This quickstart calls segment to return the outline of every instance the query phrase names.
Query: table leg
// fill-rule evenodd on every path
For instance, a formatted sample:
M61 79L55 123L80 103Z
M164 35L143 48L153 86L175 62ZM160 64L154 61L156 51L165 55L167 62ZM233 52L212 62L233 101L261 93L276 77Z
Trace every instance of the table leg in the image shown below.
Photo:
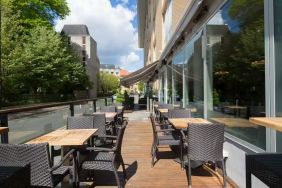
M3 144L7 144L8 142L8 132L4 132L6 133L2 133L1 136L1 143Z

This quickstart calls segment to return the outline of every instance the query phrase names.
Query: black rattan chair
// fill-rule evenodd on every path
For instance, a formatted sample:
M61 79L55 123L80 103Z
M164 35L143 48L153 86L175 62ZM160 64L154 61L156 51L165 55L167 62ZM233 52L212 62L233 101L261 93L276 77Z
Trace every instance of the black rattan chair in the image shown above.
M101 105L100 112L116 112L117 110L116 111L116 106L102 106Z
M67 129L93 129L94 127L93 121L93 117L89 116L79 116L77 117L68 117L67 120Z
M166 145L167 146L180 146L178 147L180 150L180 156L182 156L182 151L180 141L180 139L176 138L171 134L169 134L169 132L171 133L176 130L172 129L167 129L157 130L156 126L160 126L163 124L156 124L155 119L152 115L150 116L152 128L153 134L153 141L151 151L152 158L151 165L153 167L155 163L156 154L158 151L158 147ZM166 133L162 135L157 134L160 133Z
M31 174L31 187L55 187L58 183L62 181L65 176L71 174L73 178L73 185L76 182L74 173L75 175L76 168L75 161L73 166L62 166L64 162L75 154L74 150L70 150L57 165L51 167L51 162L49 152L49 146L46 142L42 144L0 144L0 158L1 164L10 163L18 164L16 163L30 164L31 171L30 176Z
M182 129L181 133L183 140L184 147L187 151L187 157L185 161L184 159L184 164L188 181L189 188L192 186L191 173L191 160L196 161L208 162L210 161L217 162L221 162L222 165L224 184L223 186L226 187L226 177L225 160L223 154L224 132L224 125L220 124L206 124L190 123L187 129L187 136Z
M114 147L110 148L92 147L85 148L91 153L86 161L82 162L82 164L79 171L79 178L83 181L88 180L86 179L91 179L91 177L85 177L86 175L93 174L95 175L95 171L110 171L114 172L117 184L119 188L123 187L120 181L118 174L118 169L120 165L122 165L124 178L125 180L127 179L126 174L125 167L121 153L122 144L124 133L126 127L126 123L119 129L118 134L117 138L112 136L108 137L111 139L116 139L116 143ZM94 173L86 173L90 171L94 171Z
M191 118L191 110L183 109L169 109L168 112L168 117L171 118Z

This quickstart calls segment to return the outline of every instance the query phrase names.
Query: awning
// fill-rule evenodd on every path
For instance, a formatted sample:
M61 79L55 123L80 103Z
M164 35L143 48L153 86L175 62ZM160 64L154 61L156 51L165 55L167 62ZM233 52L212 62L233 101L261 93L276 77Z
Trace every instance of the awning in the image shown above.
M140 81L148 82L153 77L155 73L156 67L159 61L157 61L155 62L150 64L136 71L121 79L121 85L126 86L124 87L129 87L131 85Z

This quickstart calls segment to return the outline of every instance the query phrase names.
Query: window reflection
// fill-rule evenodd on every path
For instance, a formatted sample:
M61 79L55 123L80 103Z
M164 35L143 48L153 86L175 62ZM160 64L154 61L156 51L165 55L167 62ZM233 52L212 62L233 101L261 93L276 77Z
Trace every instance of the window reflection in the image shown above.
M265 116L265 68L264 45L264 4L263 0L244 1L236 0L230 0L225 5L209 22L207 26L207 57L208 79L208 115L211 120L227 124L226 131L236 136L265 150L265 128L249 123L249 117L258 117Z
M276 106L276 116L278 117L282 117L282 99L281 94L282 96L282 74L281 76L282 70L282 52L281 54L282 46L282 22L281 18L282 14L282 1L280 0L274 0L274 25L275 45L275 58L276 82L276 89L275 87L276 93L276 102L275 100ZM281 152L282 150L282 132L277 131L277 152Z

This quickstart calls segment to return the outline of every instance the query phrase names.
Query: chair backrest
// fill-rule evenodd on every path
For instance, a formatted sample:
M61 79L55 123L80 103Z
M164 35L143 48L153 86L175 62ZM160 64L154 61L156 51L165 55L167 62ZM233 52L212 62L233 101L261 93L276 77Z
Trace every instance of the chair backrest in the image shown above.
M100 111L103 112L116 112L116 106L101 106Z
M188 139L188 155L191 160L208 161L218 161L223 159L223 154L224 132L224 125L220 124L215 124L211 123L209 124L189 123L189 125L187 129L188 133L187 137Z
M116 153L117 155L121 155L121 151L123 140L125 129L127 125L128 124L124 124L120 127L122 128L119 128L117 136L116 145L115 144L116 149Z
M104 113L95 113L93 114L83 114L83 116L88 117L92 117L93 128L98 129L96 133L94 134L97 135L101 135L99 136L106 135L106 117Z
M93 117L91 116L79 116L77 117L68 117L67 120L67 129L92 129L94 128L93 121Z
M160 109L174 109L174 106L171 104L159 104L158 107Z
M31 184L32 186L41 187L54 187L54 184L52 179L52 175L50 171L51 166L48 143L43 143L41 144L0 144L0 158L1 162L3 160L9 163L9 161L13 162L13 160L16 160L21 162L22 163L26 164L30 164L31 172Z
M171 118L191 118L191 110L187 109L169 109L168 112L168 117Z
M151 124L153 133L153 138L155 143L158 139L157 130L156 131L155 117L152 115L150 115Z

